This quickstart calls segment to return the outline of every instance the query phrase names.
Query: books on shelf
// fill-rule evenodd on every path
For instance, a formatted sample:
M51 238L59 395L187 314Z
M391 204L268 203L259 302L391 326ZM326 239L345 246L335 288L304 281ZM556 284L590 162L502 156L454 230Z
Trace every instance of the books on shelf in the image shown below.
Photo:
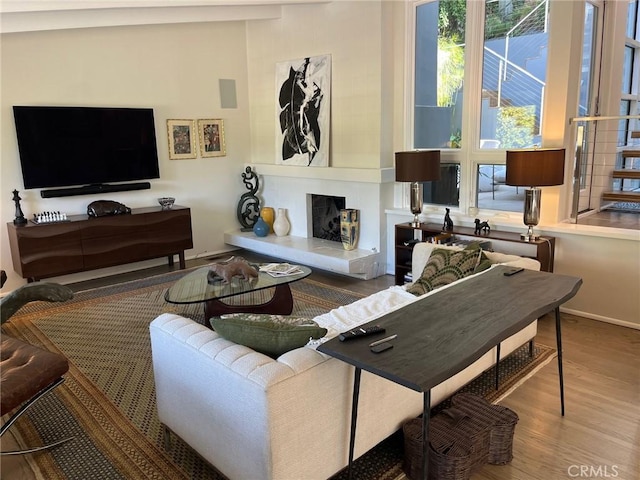
M269 264L265 264L260 266L260 271L267 273L273 277L290 276L299 274L304 272L296 265L292 265L288 263L271 263Z

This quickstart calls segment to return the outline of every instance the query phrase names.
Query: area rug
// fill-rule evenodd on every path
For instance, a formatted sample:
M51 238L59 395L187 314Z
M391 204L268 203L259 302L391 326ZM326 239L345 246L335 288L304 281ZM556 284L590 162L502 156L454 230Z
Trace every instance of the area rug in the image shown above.
M70 360L70 368L64 384L38 402L11 430L18 430L20 441L27 445L37 445L73 435L74 440L51 451L32 456L44 479L98 478L103 479L225 479L178 438L169 453L164 450L161 425L157 419L148 327L150 321L163 312L174 312L203 323L202 305L174 305L164 302L165 290L186 272L180 271L145 279L77 293L71 301L61 304L34 302L22 308L3 328L6 333L47 349L60 352ZM467 388L494 401L553 357L555 350L537 344L534 359L530 358L526 347L501 362L501 388L497 392L493 387L493 373L489 371L471 384ZM359 299L361 295L309 279L291 284L294 301L294 314L312 317ZM402 439L394 435L356 462L356 477L362 479L402 479ZM335 479L343 478L343 471Z

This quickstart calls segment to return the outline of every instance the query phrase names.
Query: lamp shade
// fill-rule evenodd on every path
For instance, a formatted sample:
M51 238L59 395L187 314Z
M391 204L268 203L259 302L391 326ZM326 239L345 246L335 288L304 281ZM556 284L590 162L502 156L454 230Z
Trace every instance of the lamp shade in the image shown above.
M403 182L422 182L440 179L440 151L437 150L433 151L415 151L395 152L396 170L396 181Z
M564 173L565 149L561 148L556 149L552 148L509 150L506 153L506 184L512 186L534 187L560 185L564 183Z

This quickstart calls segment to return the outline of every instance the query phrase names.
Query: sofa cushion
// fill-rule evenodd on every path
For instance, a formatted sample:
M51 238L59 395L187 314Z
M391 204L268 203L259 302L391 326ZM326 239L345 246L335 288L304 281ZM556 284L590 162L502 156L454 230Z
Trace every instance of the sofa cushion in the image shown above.
M218 317L211 317L210 323L214 330L222 337L235 343L244 345L269 356L276 358L286 352L306 345L311 338L316 339L323 337L327 333L327 329L318 326L315 321L304 318L289 316L261 314L229 314Z
M449 284L476 272L477 268L485 269L489 267L488 260L485 255L483 260L483 251L476 245L460 251L437 248L433 250L427 262L419 279L408 287L407 291L417 296L422 295L441 286ZM481 265L482 260L486 263Z

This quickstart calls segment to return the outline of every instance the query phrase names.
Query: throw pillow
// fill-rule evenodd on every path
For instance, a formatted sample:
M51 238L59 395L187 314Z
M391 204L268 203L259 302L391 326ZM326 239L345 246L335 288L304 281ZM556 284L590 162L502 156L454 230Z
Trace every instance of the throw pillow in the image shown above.
M420 278L408 287L407 291L417 296L422 295L439 287L448 284L465 277L473 273L480 263L482 251L478 248L467 249L459 251L448 250L436 248L432 252L424 268Z
M222 337L235 343L241 344L267 355L276 358L286 352L306 345L310 338L317 339L326 335L327 329L319 327L315 321L297 317L263 314L230 314L219 317L211 317L210 323L214 330Z
M490 260L482 249L479 242L475 242L468 245L464 250L469 251L469 250L480 251L480 257L477 265L473 273L478 273L485 270L489 268L492 264L491 260Z

